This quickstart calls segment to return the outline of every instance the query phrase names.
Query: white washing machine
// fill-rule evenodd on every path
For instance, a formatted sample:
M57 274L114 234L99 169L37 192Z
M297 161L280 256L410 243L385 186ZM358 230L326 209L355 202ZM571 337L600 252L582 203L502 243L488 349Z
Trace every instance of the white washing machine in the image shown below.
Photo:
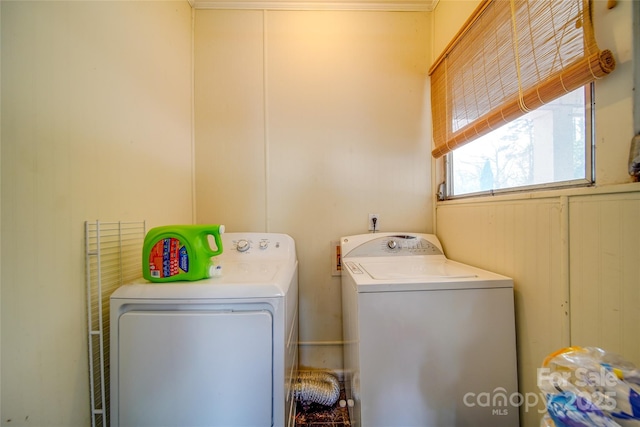
M156 427L225 426L293 426L295 422L295 403L290 389L297 373L298 306L298 267L294 240L289 235L270 233L227 233L222 235L224 253L215 259L221 267L221 276L193 282L151 283L142 281L120 287L111 295L110 318L110 398L112 427L143 426Z
M473 426L514 427L519 425L517 375L513 283L509 278L449 260L445 257L440 243L434 235L410 233L376 233L341 238L345 376L350 419L353 426L376 427L468 427Z

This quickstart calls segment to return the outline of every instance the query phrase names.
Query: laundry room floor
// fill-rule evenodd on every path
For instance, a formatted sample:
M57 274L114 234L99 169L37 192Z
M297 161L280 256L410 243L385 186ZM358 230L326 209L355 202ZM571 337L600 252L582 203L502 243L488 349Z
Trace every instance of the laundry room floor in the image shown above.
M317 404L312 404L306 408L298 402L295 427L336 427L351 426L347 407L341 408L338 401L332 408ZM339 400L346 400L344 389L342 387Z

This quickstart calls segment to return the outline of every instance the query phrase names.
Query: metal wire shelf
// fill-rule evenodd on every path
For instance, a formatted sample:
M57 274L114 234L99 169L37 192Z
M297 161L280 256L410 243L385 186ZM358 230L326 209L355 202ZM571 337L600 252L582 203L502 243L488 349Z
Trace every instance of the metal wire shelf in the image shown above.
M141 252L146 232L146 222L102 222L97 221L85 221L85 252L87 305L90 393L92 427L109 427L109 331L109 298L112 292L124 283L137 279L141 276L142 268Z

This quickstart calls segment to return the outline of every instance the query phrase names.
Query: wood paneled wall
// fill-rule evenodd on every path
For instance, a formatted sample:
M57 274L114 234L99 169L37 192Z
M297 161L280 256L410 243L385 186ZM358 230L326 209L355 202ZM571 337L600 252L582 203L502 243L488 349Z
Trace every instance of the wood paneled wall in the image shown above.
M437 233L444 243L445 252L450 258L513 277L516 312L520 394L531 396L538 393L537 370L548 353L570 345L595 346L616 352L640 366L640 343L637 338L637 327L640 323L640 256L637 245L640 240L640 183L621 186L613 194L602 190L585 191L578 195L559 195L552 197L519 199L507 198L490 201L470 201L442 203L437 208ZM540 397L536 408L521 408L522 426L539 426L540 413L544 408Z

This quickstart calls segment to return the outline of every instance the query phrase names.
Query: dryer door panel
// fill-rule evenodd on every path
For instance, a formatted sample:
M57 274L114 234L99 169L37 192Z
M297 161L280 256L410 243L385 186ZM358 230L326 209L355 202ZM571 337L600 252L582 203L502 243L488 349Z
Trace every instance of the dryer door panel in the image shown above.
M268 426L272 425L272 315L266 311L132 311L121 315L118 323L119 333L118 346L119 356L118 388L119 426L125 426Z

